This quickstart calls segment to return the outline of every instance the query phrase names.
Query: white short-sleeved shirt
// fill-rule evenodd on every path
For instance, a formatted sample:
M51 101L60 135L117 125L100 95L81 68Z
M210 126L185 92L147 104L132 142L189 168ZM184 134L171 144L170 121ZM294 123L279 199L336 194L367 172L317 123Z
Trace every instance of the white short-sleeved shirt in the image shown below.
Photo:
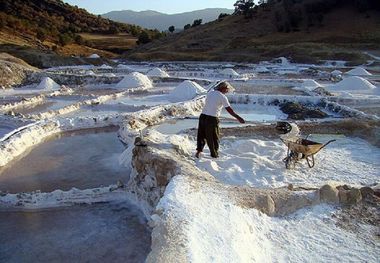
M219 117L222 107L226 108L230 106L230 104L226 96L221 92L216 90L212 90L207 94L206 99L205 105L202 111L203 114L216 117Z

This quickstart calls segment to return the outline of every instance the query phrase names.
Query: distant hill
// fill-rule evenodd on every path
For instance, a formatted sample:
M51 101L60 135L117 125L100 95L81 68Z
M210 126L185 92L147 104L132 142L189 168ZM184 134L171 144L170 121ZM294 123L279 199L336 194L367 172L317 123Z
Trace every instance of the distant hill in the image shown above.
M113 11L102 15L102 17L110 19L114 21L122 22L130 24L135 24L145 28L152 29L157 29L161 31L167 31L169 27L173 25L177 29L183 30L184 26L187 24L192 24L194 20L198 19L202 19L202 22L205 23L216 20L221 13L225 13L229 14L233 13L234 9L214 8L207 8L209 9L198 10L190 12L181 13L175 14L167 14L149 10L145 11L137 12L129 10L117 11Z
M134 47L138 38L142 35L147 39L155 39L163 35L158 31L148 30L136 25L130 25L110 20L97 15L90 14L84 9L69 5L60 0L0 0L0 52L6 52L22 58L32 65L40 67L50 65L56 61L60 61L57 54L62 56L73 57L70 61L75 64L75 57L79 56L85 57L93 53L97 53L103 57L113 57ZM47 56L50 61L47 65L47 59L43 59ZM38 54L45 51L46 56Z
M142 60L199 60L255 62L281 56L287 57L294 61L303 62L316 62L325 59L347 60L356 63L364 63L368 58L362 51L369 49L380 49L380 0L305 0L301 1L283 0L268 0L267 2L236 15L230 15L209 23L190 28L179 33L169 34L165 37L147 44L136 47L133 51L126 54L127 59Z

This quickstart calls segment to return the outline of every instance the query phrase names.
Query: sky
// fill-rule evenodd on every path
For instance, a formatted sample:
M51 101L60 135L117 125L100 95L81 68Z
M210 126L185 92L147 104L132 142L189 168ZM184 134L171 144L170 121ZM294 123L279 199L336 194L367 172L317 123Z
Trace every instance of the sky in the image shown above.
M96 14L103 14L111 11L124 10L142 11L147 10L152 10L164 13L170 14L186 12L191 11L208 8L225 8L234 9L233 5L237 0L192 0L188 1L174 0L109 0L105 1L99 0L64 0L64 2L80 7L85 9L91 13Z

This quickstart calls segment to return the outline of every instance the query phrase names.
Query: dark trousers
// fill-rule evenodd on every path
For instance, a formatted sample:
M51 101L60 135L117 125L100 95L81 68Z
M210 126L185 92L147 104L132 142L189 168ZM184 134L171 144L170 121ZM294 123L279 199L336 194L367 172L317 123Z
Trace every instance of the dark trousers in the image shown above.
M211 156L215 158L219 157L218 156L219 142L219 119L216 117L211 116L203 114L201 114L199 118L199 121L197 137L197 151L203 151L206 141L210 150Z

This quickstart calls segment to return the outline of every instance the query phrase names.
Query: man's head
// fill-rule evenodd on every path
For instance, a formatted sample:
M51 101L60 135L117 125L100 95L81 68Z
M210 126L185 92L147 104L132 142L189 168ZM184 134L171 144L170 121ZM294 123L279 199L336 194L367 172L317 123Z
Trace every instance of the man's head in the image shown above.
M234 90L234 89L231 84L228 83L228 82L222 81L224 82L220 82L215 88L215 90L217 90L223 93L224 94L229 92L233 92Z

